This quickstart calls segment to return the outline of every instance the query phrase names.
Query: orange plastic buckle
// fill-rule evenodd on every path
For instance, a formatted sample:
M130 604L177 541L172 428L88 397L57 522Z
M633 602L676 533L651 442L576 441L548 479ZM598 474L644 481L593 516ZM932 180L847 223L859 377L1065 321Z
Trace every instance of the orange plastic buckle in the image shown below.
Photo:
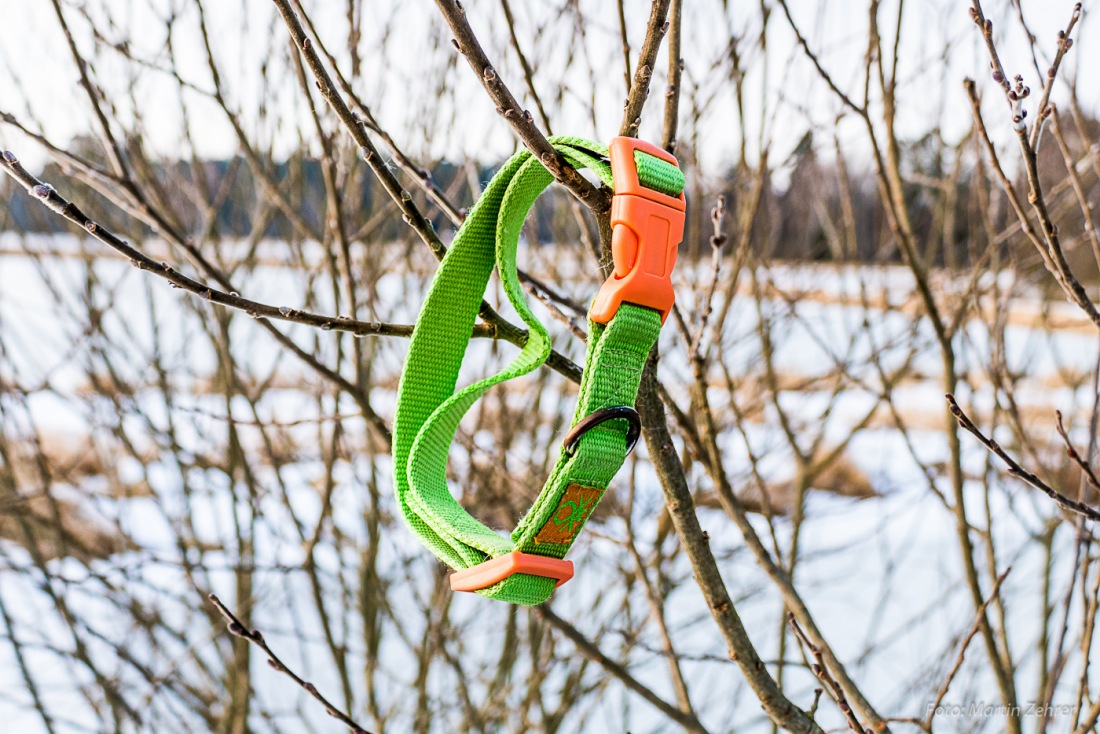
M521 573L550 578L557 580L556 589L574 576L573 562L514 551L509 553L455 573L449 577L451 588L455 591L475 591L489 587L517 573Z
M642 186L639 180L634 153L640 151L678 166L676 158L658 147L635 138L617 137L610 142L609 154L615 188L611 209L613 273L602 285L590 309L589 316L595 322L607 324L624 301L660 311L663 324L676 300L670 278L683 234L686 204L683 193L675 197Z

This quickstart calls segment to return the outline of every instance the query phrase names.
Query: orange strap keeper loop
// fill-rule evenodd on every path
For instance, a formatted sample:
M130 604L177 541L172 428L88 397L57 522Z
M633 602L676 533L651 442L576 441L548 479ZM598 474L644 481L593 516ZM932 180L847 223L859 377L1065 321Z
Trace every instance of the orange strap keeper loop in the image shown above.
M550 578L557 580L556 589L574 576L573 562L514 551L455 573L449 576L450 585L453 591L475 591L489 587L517 573L523 573Z

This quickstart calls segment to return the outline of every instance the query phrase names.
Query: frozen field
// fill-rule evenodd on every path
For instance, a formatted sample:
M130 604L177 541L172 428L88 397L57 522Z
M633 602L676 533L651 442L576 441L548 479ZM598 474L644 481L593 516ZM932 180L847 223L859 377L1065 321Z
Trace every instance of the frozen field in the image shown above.
M256 626L322 690L340 691L330 646L343 650L360 707L369 675L389 731L411 731L416 716L415 653L439 577L437 565L395 518L387 457L352 400L335 392L246 315L221 313L114 258L101 256L100 245L67 237L26 239L0 236L0 457L20 494L46 493L71 506L86 532L118 543L99 557L36 559L8 521L0 529L0 729L23 734L46 730L34 699L65 703L54 731L96 731L110 706L103 677L149 710L157 731L203 731L206 724L189 710L219 678L218 636L199 589L235 599L246 567ZM759 533L785 549L791 541L794 464L785 425L810 456L837 450L842 472L823 473L805 497L795 580L823 632L881 713L922 718L975 615L962 583L954 517L936 492L948 493L942 365L932 331L921 319L910 275L900 267L775 264L736 277L723 268L714 311L723 311L723 293L734 293L707 377L728 474L747 502L759 504L763 485L778 516L753 515ZM684 559L659 523L663 498L642 446L573 553L578 577L555 595L551 607L667 700L674 700L666 664L640 588L626 582L632 562L623 545L629 523L642 554L669 553L668 621L703 722L713 732L772 730L725 650ZM1041 300L1032 286L1005 272L976 280L976 303L958 337L960 401L985 428L993 416L996 374L1011 375L1011 400L1037 437L1032 453L1055 478L1064 462L1054 430L1054 410L1061 410L1081 446L1090 412L1098 339L1068 304ZM992 474L984 451L963 434L971 521L996 540L998 569L1014 568L1004 584L1020 680L1038 680L1043 661L1035 657L1047 556L1040 538L1058 514L1047 498L1018 482ZM571 406L576 387L546 371L510 387L469 418L452 457L457 492L476 500L477 489L466 484L499 447L494 415L537 412L541 429L517 431L507 448L503 482L525 506L562 433L555 427ZM770 663L779 655L782 603L720 509L702 470L689 472L704 527L756 647ZM233 276L241 295L269 303L332 313L331 287L312 280L320 249L268 242L257 248L254 267ZM395 244L364 251L361 319L412 324L430 261ZM283 324L300 345L351 377L349 352L360 346L371 407L389 423L405 342L397 339L360 340ZM522 697L513 687L489 691L510 609L470 595L449 604L447 624L467 630L454 653L472 673L468 695ZM574 684L605 686L594 708L568 713L562 731L668 732L672 724L595 667ZM336 731L325 714L257 658L255 731L304 731L299 711L320 731ZM527 250L523 266L579 303L587 302L596 282L570 251ZM691 374L680 333L665 327L661 379L672 399L687 409ZM997 701L977 643L945 702ZM680 304L689 318L711 277L709 260L678 268ZM461 380L472 380L514 353L514 346L476 340ZM1073 532L1054 533L1050 587L1060 595L1072 570ZM809 708L815 683L788 639L788 695ZM947 308L972 288L970 279L936 272L933 283ZM386 609L372 619L380 634L364 634L364 587L383 584ZM459 670L438 663L425 684L442 692L462 690ZM999 730L998 721L946 716L937 725L943 731ZM553 321L561 352L579 360L583 346ZM463 705L456 691L453 708L431 712L440 732ZM33 461L42 453L63 469L47 479ZM1079 671L1070 670L1055 703L1071 699ZM840 728L844 720L823 703L819 720ZM317 594L331 615L331 630L319 623ZM33 669L39 690L29 691L22 665ZM232 458L230 434L245 458ZM304 542L317 525L321 543ZM311 557L318 573L300 571ZM1037 683L1020 697L1035 700Z

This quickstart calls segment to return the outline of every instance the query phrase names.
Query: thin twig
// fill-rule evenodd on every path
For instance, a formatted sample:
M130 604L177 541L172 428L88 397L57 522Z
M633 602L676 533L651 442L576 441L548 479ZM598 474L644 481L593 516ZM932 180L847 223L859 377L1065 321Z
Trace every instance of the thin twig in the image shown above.
M972 0L971 19L981 32L989 55L993 78L1003 90L1024 161L1029 190L1028 200L1040 224L1045 252L1044 263L1058 282L1068 299L1086 313L1096 326L1100 328L1100 313L1066 261L1060 238L1059 229L1052 220L1039 177L1037 149L1041 128L1052 112L1049 102L1049 95L1063 57L1073 44L1069 35L1080 18L1082 4L1076 3L1069 22L1064 30L1059 31L1057 52L1054 63L1049 67L1037 118L1029 137L1026 119L1028 112L1023 103L1031 93L1020 75L1014 76L1015 86L1010 81L997 51L993 36L993 22L984 15L980 0ZM975 115L980 120L980 110L975 105ZM971 101L975 104L976 95L971 92ZM968 83L968 93L972 86Z
M541 121L548 134L552 134L552 125L541 98L534 84L534 73L530 63L520 44L515 25L514 17L508 0L500 0L508 28L512 46L516 53L522 68L527 89L538 109Z
M949 393L945 396L952 414L953 414L961 427L973 435L992 453L998 457L1005 463L1009 474L1044 492L1061 507L1066 510L1093 520L1100 520L1100 511L1084 503L1076 501L1054 489L1034 474L1025 469L995 441L983 434L980 430L959 406L954 396Z
M1082 2L1076 2L1070 20L1066 27L1058 32L1058 47L1053 61L1047 71L1046 80L1038 108L1041 114L1034 124L1029 140L1031 148L1037 151L1039 146L1039 141L1043 126L1042 122L1047 116L1046 111L1048 107L1053 86L1056 80L1061 63L1065 55L1073 45L1073 41L1070 35L1081 16Z
M929 715L921 727L927 731L931 731L935 711L939 708L948 692L952 683L962 666L966 652L971 642L981 630L983 617L988 606L997 598L1001 585L1012 569L1011 565L999 575L988 597L976 613L974 622L966 635L961 642L955 661L946 678L938 691L933 703L929 708Z
M831 693L835 700L839 709L843 713L850 728L858 734L865 734L865 729L855 714L851 706L846 699L843 688L832 676L829 672L820 648L812 642L799 625L793 613L788 612L787 618L790 626L801 644L807 648L814 657L815 662L811 664L810 668L813 673Z
M1062 413L1059 409L1056 413L1056 424L1057 430L1065 445L1068 457L1080 467L1089 485L1093 487L1095 490L1100 491L1100 481L1090 464L1076 449L1072 443L1064 426Z
M486 91L497 106L497 111L511 126L513 130L529 150L536 155L549 172L595 212L606 212L610 206L610 197L608 191L598 190L560 155L534 123L533 116L521 107L490 61L468 21L465 8L459 0L436 0L436 4L455 37L453 45L465 58L478 77ZM279 4L286 0L274 0Z
M305 28L309 31L315 44L326 57L341 91L360 118L361 123L380 138L390 152L392 159L425 193L447 216L457 227L465 220L465 213L453 202L449 199L436 183L430 170L414 162L396 142L393 138L377 121L371 109L353 89L341 70L334 55L330 52L314 26L311 18L304 12L299 1L294 1Z
M342 722L355 734L371 734L368 730L359 725L345 712L337 708L320 693L314 684L304 680L286 665L269 647L263 634L257 629L248 629L240 620L215 594L211 593L207 597L227 622L227 630L233 635L258 646L268 657L268 664L275 670L284 674L290 678L300 687L325 707L326 713Z
M682 0L673 0L669 9L670 21L668 52L668 86L665 96L665 102L662 141L662 147L671 153L675 153L681 91L681 80L684 62L681 56L682 16Z
M294 44L303 57L316 81L321 94L360 149L360 155L368 164L391 198L401 210L405 222L417 233L438 259L442 259L446 249L432 225L415 204L410 193L403 189L368 135L362 120L354 113L339 92L297 13L288 0L272 0L287 26ZM502 317L483 300L478 313L496 337L502 338L516 345L524 344L528 336L526 331L512 324ZM545 364L574 382L580 382L581 369L554 349ZM562 161L563 165L591 191L595 191L590 183L573 168ZM540 156L544 165L554 174L553 166Z
M712 262L711 279L707 287L701 306L701 311L695 333L691 338L689 352L694 359L702 360L703 356L701 352L703 337L712 313L714 299L721 273L722 254L728 238L724 230L724 221L726 213L726 199L724 195L719 195L711 212L713 231L710 241L712 252Z
M650 688L636 679L624 666L608 657L596 644L589 640L574 626L556 615L546 604L534 608L537 614L569 640L585 655L597 663L631 690L635 692L671 719L692 732L707 732L693 713L681 710L659 696Z
M414 162L397 144L393 138L377 121L371 109L353 89L341 71L334 55L330 52L298 0L293 1L305 29L309 32L313 45L325 55L343 95L368 130L379 136L391 153L393 160L447 216L456 227L461 226L467 213L455 205L436 184L430 170ZM561 295L522 269L516 271L526 291L541 301L555 319L566 325L582 342L587 336L567 314L563 312L559 304L578 314L586 313L586 309ZM393 178L389 168L378 158L373 158L372 168L379 177ZM483 302L481 316L488 322L504 321ZM533 87L533 80L529 80L529 87L541 111L542 104ZM440 258L443 252L442 245L430 244L435 255ZM387 191L401 188L394 178L392 186L383 181ZM560 363L562 356L553 351L549 362ZM526 64L517 42L516 48Z
M840 88L823 66L818 57L813 51L805 37L794 20L786 0L778 0L800 47L817 71L820 77L831 89L838 99L853 111L863 117L867 117L867 110L865 106L857 104L844 92Z
M619 134L632 137L637 135L641 122L641 114L649 93L650 86L661 42L670 25L667 19L670 0L653 0L645 37L640 52L626 104Z
M0 169L20 184L31 195L52 211L83 229L95 239L107 245L129 259L132 265L140 270L147 271L170 282L174 287L199 296L210 302L243 311L255 318L265 318L299 323L325 330L345 331L360 336L411 336L413 326L375 322L364 322L346 318L318 314L299 309L262 303L216 288L185 275L166 262L157 262L87 216L77 205L60 195L53 186L43 182L25 169L12 152L4 150L0 155ZM490 329L484 325L478 325L474 331L481 336L490 336Z
M627 28L625 5L624 0L618 0L617 3L619 27L624 67L625 92L629 95L631 84L631 75L630 46Z

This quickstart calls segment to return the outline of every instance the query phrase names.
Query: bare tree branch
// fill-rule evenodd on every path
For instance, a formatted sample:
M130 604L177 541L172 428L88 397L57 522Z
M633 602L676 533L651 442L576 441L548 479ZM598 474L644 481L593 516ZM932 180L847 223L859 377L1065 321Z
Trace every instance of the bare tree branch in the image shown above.
M209 594L208 598L226 620L228 631L234 636L245 640L257 646L266 654L268 664L275 670L282 673L293 680L299 687L324 706L326 713L343 723L355 734L370 734L367 730L359 725L346 713L338 708L319 692L315 685L301 678L280 659L272 650L260 630L247 628L233 612L214 594Z

